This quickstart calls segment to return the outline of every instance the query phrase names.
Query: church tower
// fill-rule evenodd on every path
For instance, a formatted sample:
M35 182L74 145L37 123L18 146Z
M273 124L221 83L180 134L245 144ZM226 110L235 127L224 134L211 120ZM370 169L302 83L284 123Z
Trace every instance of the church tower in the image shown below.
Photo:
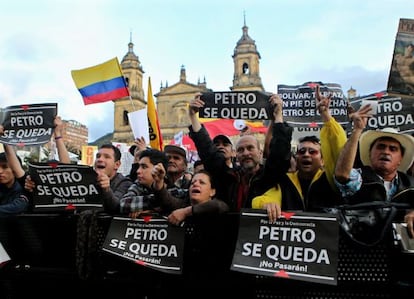
M248 34L248 28L246 25L246 20L244 16L244 26L242 27L243 33L242 37L238 41L233 54L234 69L233 86L229 88L234 91L241 91L254 90L265 91L260 77L259 63L260 57L259 51L258 53L255 42Z
M121 68L131 96L131 98L124 98L114 101L114 132L112 141L116 142L131 143L134 139L131 127L129 126L128 113L145 108L147 102L144 100L143 79L144 71L137 55L134 53L133 49L132 36L128 45L128 51L121 61Z
M206 78L202 81L198 80L197 84L194 84L187 81L186 70L183 64L180 70L179 81L171 86L166 83L164 87L161 85L160 90L161 91L154 95L157 99L157 110L159 118L159 123L161 128L164 144L168 144L174 137L174 135L181 131L187 134L190 121L188 114L188 104L193 99L196 92L209 92L213 90L207 88Z

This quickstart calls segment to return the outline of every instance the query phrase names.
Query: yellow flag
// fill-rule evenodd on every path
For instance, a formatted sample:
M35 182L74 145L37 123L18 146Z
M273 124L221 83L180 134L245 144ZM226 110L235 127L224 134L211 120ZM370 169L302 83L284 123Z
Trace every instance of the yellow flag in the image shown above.
M150 76L148 80L147 103L147 108L148 120L149 130L150 144L151 148L161 150L163 150L163 144L161 132L159 124L158 116L153 97Z

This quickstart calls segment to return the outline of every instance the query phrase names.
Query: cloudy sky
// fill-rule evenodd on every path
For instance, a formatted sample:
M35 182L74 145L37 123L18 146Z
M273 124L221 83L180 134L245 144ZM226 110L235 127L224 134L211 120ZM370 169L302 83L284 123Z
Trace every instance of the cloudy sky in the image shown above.
M216 0L204 1L182 0L35 0L15 0L0 2L0 107L20 104L58 102L58 114L65 119L73 119L89 126L89 140L92 141L113 130L113 102L85 106L70 74L71 70L93 66L117 56L120 62L127 51L131 35L135 51L144 69L144 89L146 93L148 77L151 77L153 93L159 92L160 83L172 85L179 81L180 67L185 65L188 82L193 83L206 78L207 87L217 91L229 90L233 77L233 50L242 33L244 12L250 37L254 39L261 56L260 71L263 84L267 91L276 93L278 83L295 85L310 81L340 83L345 93L352 86L360 96L386 89L399 18L414 18L414 0L241 0Z

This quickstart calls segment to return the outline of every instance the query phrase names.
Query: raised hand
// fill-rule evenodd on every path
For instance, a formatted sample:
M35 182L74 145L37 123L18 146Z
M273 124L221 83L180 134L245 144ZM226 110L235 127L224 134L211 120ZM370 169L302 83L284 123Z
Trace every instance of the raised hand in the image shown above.
M193 100L190 101L189 106L189 112L190 116L195 114L199 112L199 109L203 107L205 105L204 101L201 100L201 93L196 93L196 94Z

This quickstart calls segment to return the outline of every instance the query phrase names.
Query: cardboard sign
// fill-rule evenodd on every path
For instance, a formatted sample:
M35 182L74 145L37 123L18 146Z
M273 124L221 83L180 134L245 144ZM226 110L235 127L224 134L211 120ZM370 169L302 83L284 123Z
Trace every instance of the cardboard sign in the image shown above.
M3 120L4 134L0 138L0 142L5 144L22 146L29 145L40 145L49 142L53 133L54 124L54 120L57 114L57 103L49 103L47 104L35 104L27 105L9 106L4 109Z
M64 163L43 163L29 164L29 173L32 179L35 183L35 187L33 199L33 206L34 211L58 212L68 210L102 209L103 207L101 188L97 184L97 175L92 167L83 165L65 164Z
M278 93L281 97L283 101L283 118L289 125L297 127L322 127L323 122L319 113L316 108L317 101L315 95L315 89L316 85L319 85L321 94L325 96L331 95L331 101L329 109L331 114L341 126L349 123L347 112L348 103L346 98L343 93L340 85L333 83L311 82L307 82L300 85L278 85Z
M269 223L266 210L242 209L241 214L238 238L231 268L236 271L255 274L334 285L337 285L337 275L339 228L336 217L325 214L298 212L294 213L286 213L273 224Z
M174 226L170 225L166 219L156 216L146 216L143 218L136 219L117 217L113 218L102 249L107 252L149 268L163 272L174 274L181 274L182 272L185 231L184 227Z
M270 116L273 110L269 102L270 94L258 91L248 91L244 92L238 91L240 92L208 92L202 94L201 99L205 102L205 106L199 110L199 116L203 118L238 119L255 120L263 120L270 119Z
M351 106L354 110L358 110L363 103L367 101L376 101L376 113L369 118L366 127L369 130L382 129L386 127L390 127L398 129L402 133L407 133L412 134L414 131L414 125L413 100L405 97L391 95L386 92L380 92L364 96L352 98L350 101ZM349 128L350 131L353 128Z

